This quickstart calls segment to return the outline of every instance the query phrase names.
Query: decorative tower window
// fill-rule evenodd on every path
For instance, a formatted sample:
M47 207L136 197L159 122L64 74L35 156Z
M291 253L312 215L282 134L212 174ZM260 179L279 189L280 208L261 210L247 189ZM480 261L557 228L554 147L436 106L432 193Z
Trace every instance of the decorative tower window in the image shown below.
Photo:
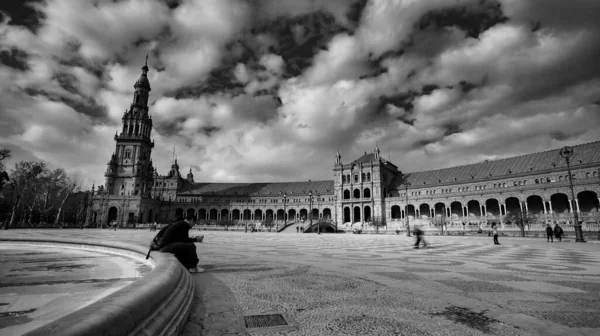
M131 150L129 149L128 148L125 152L125 159L131 159Z

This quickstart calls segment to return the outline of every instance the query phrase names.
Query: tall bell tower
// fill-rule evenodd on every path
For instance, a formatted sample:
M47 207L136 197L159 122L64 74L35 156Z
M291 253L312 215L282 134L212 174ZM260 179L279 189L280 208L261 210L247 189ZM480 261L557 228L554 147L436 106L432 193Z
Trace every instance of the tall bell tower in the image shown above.
M116 148L109 162L105 175L106 179L105 188L109 195L130 195L149 196L152 185L154 169L151 158L151 154L154 143L150 138L153 124L149 113L148 102L149 94L151 90L147 75L149 69L147 65L148 56L146 56L146 62L142 69L142 74L134 85L133 101L122 117L122 128L121 133L115 133Z

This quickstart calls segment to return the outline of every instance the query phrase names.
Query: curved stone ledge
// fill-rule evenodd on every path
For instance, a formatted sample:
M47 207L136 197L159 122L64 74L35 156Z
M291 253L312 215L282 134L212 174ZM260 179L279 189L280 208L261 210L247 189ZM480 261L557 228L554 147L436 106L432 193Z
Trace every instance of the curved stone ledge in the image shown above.
M173 255L167 253L153 252L150 261L156 266L148 275L113 293L83 308L25 334L29 336L56 335L66 336L101 335L149 335L165 336L178 335L183 329L190 313L193 296L193 282L190 274L177 260ZM0 242L44 246L61 246L120 254L139 259L145 259L148 248L117 242L61 238L0 238Z

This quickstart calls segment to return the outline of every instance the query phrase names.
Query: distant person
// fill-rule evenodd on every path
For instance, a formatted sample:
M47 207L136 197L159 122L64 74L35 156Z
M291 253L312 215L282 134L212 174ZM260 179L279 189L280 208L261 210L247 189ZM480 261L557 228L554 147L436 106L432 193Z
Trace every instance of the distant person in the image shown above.
M196 219L192 214L189 214L185 220L175 222L167 227L164 231L159 241L159 247L161 252L172 253L180 262L184 266L192 273L199 273L205 271L197 266L199 260L197 256L195 242L199 243L203 241L203 236L195 237L189 237L189 230L195 225Z
M425 240L424 239L424 233L422 229L418 226L416 225L414 226L414 230L413 232L416 238L416 243L415 241L414 247L415 249L419 249L419 246L421 242L423 243L423 247L426 247L427 245Z
M496 224L492 224L492 229L494 244L499 245L501 244L498 241L498 233Z
M556 223L553 231L555 236L559 241L560 242L562 238L563 233L563 229Z
M296 226L296 230L298 234L300 231L298 226Z
M553 242L553 230L549 223L548 225L547 223L546 232L547 238L547 242Z

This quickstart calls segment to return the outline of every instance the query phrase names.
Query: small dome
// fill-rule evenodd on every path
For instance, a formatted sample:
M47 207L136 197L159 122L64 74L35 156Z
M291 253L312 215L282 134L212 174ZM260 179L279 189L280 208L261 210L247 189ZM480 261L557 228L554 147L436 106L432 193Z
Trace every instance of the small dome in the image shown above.
M139 78L134 85L134 88L138 88L139 87L144 88L149 91L151 90L148 78L147 77L145 74L142 74Z

